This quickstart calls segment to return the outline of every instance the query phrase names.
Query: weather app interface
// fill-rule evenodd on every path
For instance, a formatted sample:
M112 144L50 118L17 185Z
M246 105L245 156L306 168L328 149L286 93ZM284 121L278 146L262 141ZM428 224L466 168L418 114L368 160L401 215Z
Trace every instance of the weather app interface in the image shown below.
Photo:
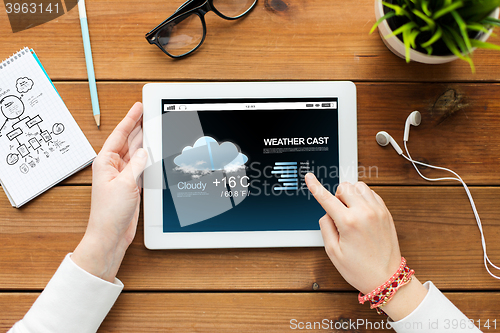
M313 172L327 189L334 191L339 181L338 98L325 98L298 99L208 100L162 100L163 204L163 232L210 232L319 230L318 220L325 212L307 189L304 178L308 172Z

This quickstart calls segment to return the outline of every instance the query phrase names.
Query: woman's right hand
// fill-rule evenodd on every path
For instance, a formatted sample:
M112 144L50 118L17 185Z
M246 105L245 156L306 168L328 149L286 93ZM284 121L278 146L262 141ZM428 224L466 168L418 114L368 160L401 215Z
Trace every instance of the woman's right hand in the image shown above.
M308 187L312 194L325 210L326 214L319 221L326 251L332 262L347 282L364 294L369 293L379 286L385 283L399 268L401 261L401 255L395 226L391 215L382 198L361 181L353 185L349 183L342 183L338 187L335 195L326 190L313 174L309 173L305 178ZM393 320L401 319L415 309L425 296L427 291L418 280L414 279L410 284L401 288L391 301L384 306L384 311L390 315ZM411 290L413 301L408 302L409 306L394 306L400 302L395 300L406 293Z

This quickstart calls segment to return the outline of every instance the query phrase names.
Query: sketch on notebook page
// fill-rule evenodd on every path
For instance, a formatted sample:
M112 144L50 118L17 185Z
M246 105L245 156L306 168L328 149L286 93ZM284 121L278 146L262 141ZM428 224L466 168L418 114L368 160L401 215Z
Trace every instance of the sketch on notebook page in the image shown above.
M29 77L21 77L16 80L16 89L20 96L16 95L8 95L0 99L0 110L5 119L0 128L0 137L4 136L8 139L9 153L5 157L8 165L13 166L20 162L19 169L22 174L28 173L30 168L34 168L45 159L49 159L52 154L65 154L70 148L70 144L65 144L65 140L55 137L62 134L65 128L64 124L60 123L46 124L39 114L26 114L25 102L32 106L37 104L42 97L43 93L26 98L24 94L31 90L35 84Z

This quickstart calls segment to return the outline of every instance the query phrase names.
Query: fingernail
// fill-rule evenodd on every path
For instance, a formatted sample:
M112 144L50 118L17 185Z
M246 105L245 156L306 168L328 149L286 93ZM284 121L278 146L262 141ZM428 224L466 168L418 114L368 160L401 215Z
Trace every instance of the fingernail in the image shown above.
M314 174L310 173L307 173L305 177L306 181L311 181L315 179L315 178Z
M139 149L138 149L136 153L137 157L142 159L146 159L148 155L145 149L141 148Z

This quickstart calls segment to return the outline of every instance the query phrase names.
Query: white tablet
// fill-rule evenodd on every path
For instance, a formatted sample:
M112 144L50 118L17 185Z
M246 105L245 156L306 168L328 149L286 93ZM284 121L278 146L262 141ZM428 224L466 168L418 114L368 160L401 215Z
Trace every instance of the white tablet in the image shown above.
M143 89L144 119L144 146L148 150L150 160L144 174L144 224L145 246L150 249L276 247L323 246L318 222L324 211L307 189L304 180L305 173L313 172L327 189L335 191L337 185L342 181L356 182L358 173L357 148L356 88L352 82L254 82L250 83L158 83L145 85Z

